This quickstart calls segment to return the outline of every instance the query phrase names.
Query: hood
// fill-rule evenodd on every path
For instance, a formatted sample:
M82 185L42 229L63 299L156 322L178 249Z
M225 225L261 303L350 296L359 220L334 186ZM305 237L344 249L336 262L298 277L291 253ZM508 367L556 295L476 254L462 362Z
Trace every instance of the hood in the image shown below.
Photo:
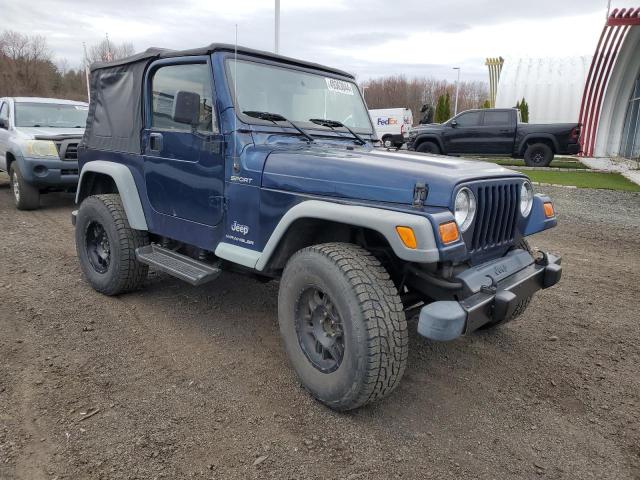
M43 136L48 137L66 135L73 135L82 136L84 132L85 128L58 128L36 127L17 127L16 130L19 135L25 139L33 139L37 136Z
M429 189L426 204L432 206L449 207L451 200L451 194L456 185L474 180L507 177L525 177L519 173L491 163L436 155L393 152L375 149L350 151L313 149L289 151L274 151L267 157L263 172L262 185L267 188L325 196L406 204L412 204L415 182L425 183Z

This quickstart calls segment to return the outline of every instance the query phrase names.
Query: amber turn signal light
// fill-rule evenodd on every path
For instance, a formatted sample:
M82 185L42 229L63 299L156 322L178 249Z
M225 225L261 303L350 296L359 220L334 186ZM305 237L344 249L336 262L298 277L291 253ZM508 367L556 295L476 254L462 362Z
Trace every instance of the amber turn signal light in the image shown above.
M554 216L555 214L553 205L551 202L548 202L544 203L544 210L545 216L546 218L550 218Z
M401 240L406 247L412 249L417 249L417 241L413 229L409 227L403 226L397 226L396 230Z
M459 233L457 225L455 221L451 221L439 225L439 231L440 237L444 245L445 244L449 244L459 239Z

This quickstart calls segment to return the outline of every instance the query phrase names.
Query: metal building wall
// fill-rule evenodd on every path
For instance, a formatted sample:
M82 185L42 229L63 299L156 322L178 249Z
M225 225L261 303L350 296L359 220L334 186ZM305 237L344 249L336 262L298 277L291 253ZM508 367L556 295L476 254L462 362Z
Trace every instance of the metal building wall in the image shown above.
M592 56L582 56L580 57L554 58L523 58L519 59L507 58L504 62L498 85L496 100L496 108L503 108L514 107L518 101L524 97L529 105L529 122L534 123L577 122L579 117L581 100Z

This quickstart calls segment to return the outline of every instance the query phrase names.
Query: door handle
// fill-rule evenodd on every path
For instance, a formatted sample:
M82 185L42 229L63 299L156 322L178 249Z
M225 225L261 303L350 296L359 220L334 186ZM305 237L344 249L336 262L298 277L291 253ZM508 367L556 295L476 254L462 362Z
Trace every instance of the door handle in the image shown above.
M161 152L163 148L163 137L161 133L151 133L149 137L149 149L152 151L157 152Z

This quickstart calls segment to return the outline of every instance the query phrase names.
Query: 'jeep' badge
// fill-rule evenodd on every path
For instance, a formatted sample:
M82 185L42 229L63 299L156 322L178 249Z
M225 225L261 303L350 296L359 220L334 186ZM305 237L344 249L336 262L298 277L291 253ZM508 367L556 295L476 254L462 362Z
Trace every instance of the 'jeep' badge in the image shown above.
M231 227L231 230L235 232L240 233L243 235L247 235L249 231L249 227L247 225L243 225L236 222L238 221L234 221Z

